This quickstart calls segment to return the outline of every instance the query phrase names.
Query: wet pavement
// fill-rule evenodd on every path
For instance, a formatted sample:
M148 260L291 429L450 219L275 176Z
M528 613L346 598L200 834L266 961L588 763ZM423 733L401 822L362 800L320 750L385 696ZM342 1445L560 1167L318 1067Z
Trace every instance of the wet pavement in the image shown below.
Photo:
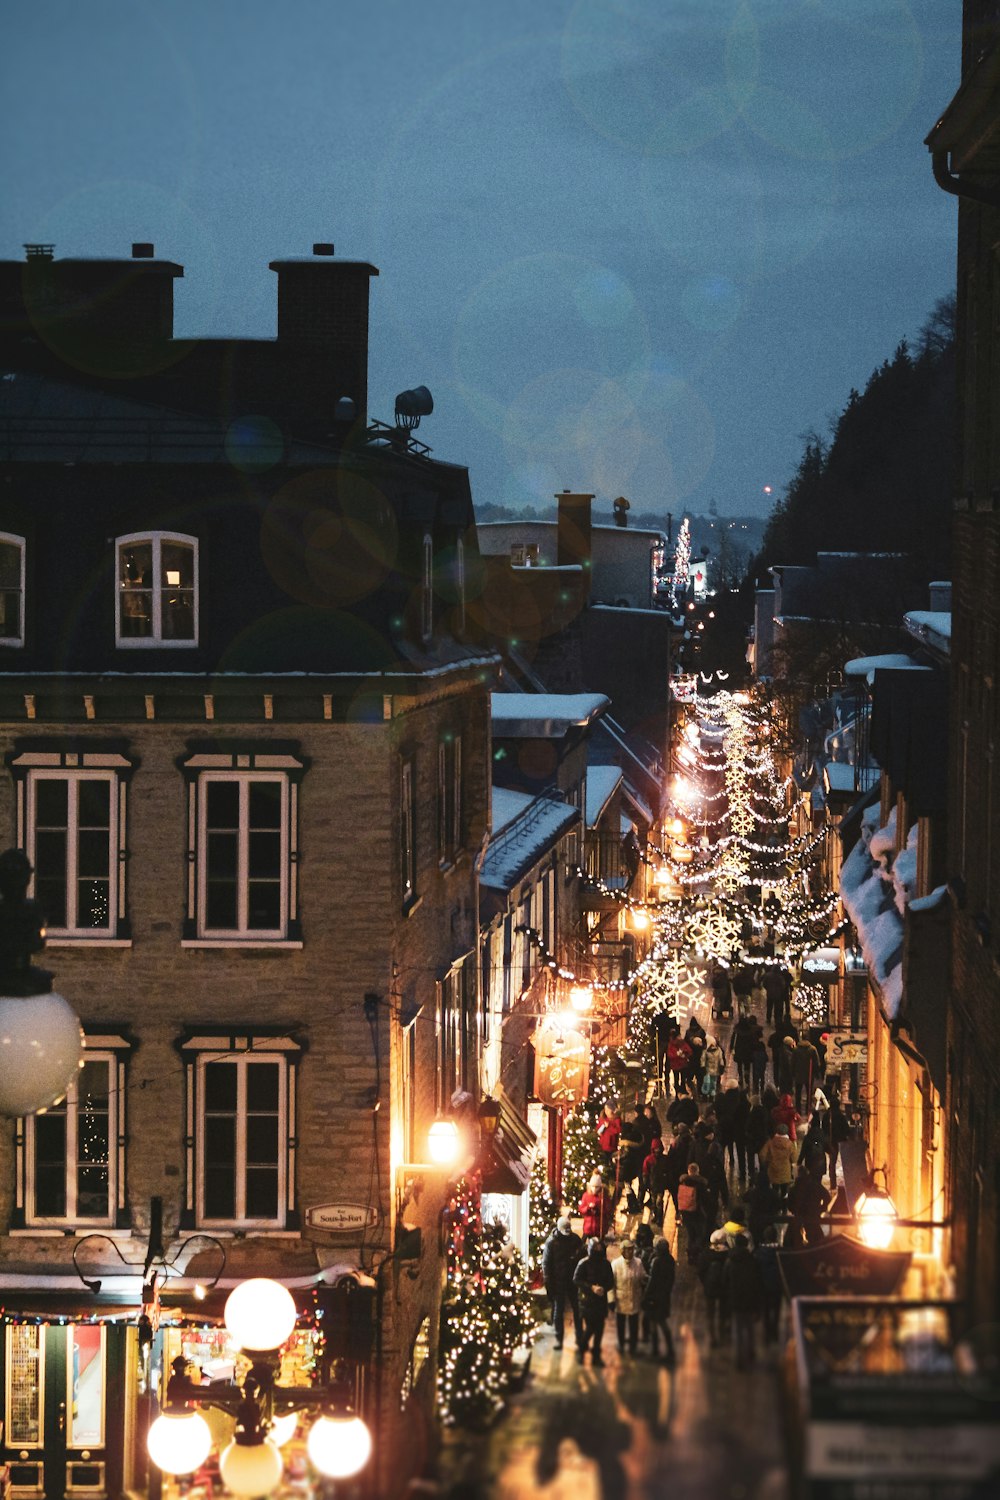
M613 1315L605 1326L602 1369L577 1363L570 1321L564 1349L556 1352L551 1325L541 1325L525 1389L510 1396L508 1409L486 1435L448 1434L440 1466L444 1492L458 1500L610 1500L788 1500L779 1368L788 1325L785 1311L777 1346L759 1349L754 1369L737 1372L731 1346L711 1347L701 1287L670 1207L663 1228L678 1264L671 1319L678 1361L669 1369L641 1349L635 1357L618 1353ZM730 1022L713 1023L707 999L694 1005L700 1020L729 1053ZM667 1101L656 1101L659 1114ZM612 1242L609 1257L619 1253Z

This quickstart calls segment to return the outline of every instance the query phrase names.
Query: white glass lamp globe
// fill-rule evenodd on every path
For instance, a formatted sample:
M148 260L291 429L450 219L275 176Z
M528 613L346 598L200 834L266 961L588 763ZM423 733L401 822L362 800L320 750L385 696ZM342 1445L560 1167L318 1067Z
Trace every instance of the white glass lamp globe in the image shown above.
M162 1414L155 1419L147 1433L147 1447L151 1460L164 1472L175 1475L192 1473L204 1463L212 1449L212 1436L207 1423L200 1413L192 1411L176 1415Z
M223 1452L220 1459L220 1476L228 1491L233 1495L245 1497L267 1497L282 1478L283 1466L282 1457L269 1438L259 1443L248 1445L233 1441Z
M294 1436L298 1423L298 1413L294 1411L274 1417L267 1435L269 1439L276 1447L281 1448Z
M0 1116L15 1117L31 1115L47 1108L63 1096L78 1072L83 1046L83 1035L79 1020L66 1000L56 993L20 997L0 996Z
M428 1133L428 1147L431 1160L435 1165L450 1166L457 1158L459 1146L457 1124L451 1119L438 1119L433 1122Z
M227 1299L224 1314L227 1329L241 1348L251 1350L269 1350L278 1348L288 1340L295 1326L296 1310L294 1300L286 1287L268 1278L251 1278L239 1284Z
M875 1189L859 1196L856 1205L859 1238L869 1249L886 1250L892 1242L898 1216L895 1205L889 1195Z
M579 1014L583 1014L591 1008L593 993L589 986L577 985L570 989L570 1000L573 1010Z
M310 1461L320 1473L333 1478L346 1478L357 1474L368 1461L372 1450L372 1439L368 1427L357 1414L333 1415L320 1416L310 1430L307 1439L307 1448Z

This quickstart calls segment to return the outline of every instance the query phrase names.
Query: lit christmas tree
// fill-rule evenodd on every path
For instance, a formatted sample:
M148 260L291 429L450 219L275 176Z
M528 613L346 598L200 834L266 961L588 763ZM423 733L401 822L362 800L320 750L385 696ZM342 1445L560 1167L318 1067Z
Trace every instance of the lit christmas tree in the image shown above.
M675 611L680 610L686 598L690 583L691 538L689 520L685 518L680 527L676 546L672 592Z
M560 1208L549 1186L547 1164L544 1153L540 1152L536 1156L529 1185L529 1268L532 1273L540 1273L542 1247L560 1214Z
M576 1214L581 1197L594 1171L606 1169L607 1156L600 1148L596 1133L596 1120L598 1112L591 1103L574 1109L565 1119L563 1137L563 1198L571 1213Z

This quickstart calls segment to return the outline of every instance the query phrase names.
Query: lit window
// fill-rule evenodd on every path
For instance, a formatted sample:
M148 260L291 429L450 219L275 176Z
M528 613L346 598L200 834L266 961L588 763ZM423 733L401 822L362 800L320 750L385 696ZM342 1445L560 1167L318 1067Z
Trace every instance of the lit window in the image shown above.
M298 783L306 763L295 753L268 753L262 745L256 753L193 753L181 764L189 783L188 917L185 926L185 939L230 942L297 940L297 825Z
M17 1192L13 1223L16 1227L35 1226L128 1227L124 1190L126 1063L135 1043L125 1035L104 1034L87 1036L83 1064L64 1098L41 1114L28 1117L16 1139L18 1155Z
M0 645L22 646L24 642L24 590L25 544L23 538L0 532Z
M439 743L438 752L438 833L439 859L442 864L451 864L462 845L462 742L459 736L450 735Z
M189 1227L278 1229L296 1227L299 1220L294 1205L295 1181L295 1143L294 1130L296 1065L301 1046L293 1037L253 1035L241 1038L190 1035L179 1044L186 1067L189 1118L195 1121L195 1139L188 1144L188 1180L184 1221Z
M118 538L117 545L116 643L119 647L195 646L198 639L198 557L196 539L188 536L157 532Z

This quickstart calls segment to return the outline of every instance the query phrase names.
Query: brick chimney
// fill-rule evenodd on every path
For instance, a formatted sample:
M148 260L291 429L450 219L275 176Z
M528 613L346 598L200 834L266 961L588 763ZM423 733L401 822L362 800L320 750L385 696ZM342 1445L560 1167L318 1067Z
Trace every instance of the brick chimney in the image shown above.
M354 403L355 419L367 423L367 399L370 278L380 273L371 263L333 259L333 243L315 243L312 256L273 260L269 267L278 274L278 345L295 356L298 367L313 367L321 374L328 404L326 422L346 420L346 400Z
M583 571L584 598L589 598L591 583L592 551L592 530L591 507L594 495L586 493L575 493L565 490L556 494L558 508L557 519L557 566L580 565Z
M51 330L61 343L60 332L107 345L137 346L161 343L173 337L173 280L184 275L182 265L156 258L152 244L138 243L132 246L132 258L55 258L36 252L50 247L28 246L22 281L24 301L30 320L46 339Z

